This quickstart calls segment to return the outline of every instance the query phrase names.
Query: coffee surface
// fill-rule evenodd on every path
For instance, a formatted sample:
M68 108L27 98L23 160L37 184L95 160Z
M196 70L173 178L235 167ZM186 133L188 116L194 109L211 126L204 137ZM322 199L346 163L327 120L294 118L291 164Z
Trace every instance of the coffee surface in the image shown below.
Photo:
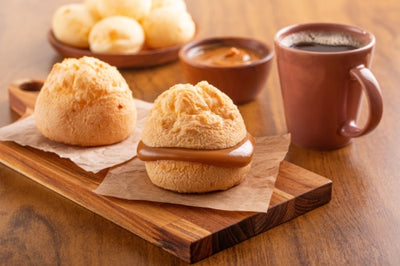
M340 52L353 50L359 48L357 47L352 45L344 44L333 45L327 44L322 44L314 42L300 42L292 45L289 47L293 48L306 51L319 52Z
M362 47L364 44L363 40L354 35L345 32L335 31L300 31L288 35L281 40L281 44L284 46L298 49L307 51L322 52L339 52L353 50Z

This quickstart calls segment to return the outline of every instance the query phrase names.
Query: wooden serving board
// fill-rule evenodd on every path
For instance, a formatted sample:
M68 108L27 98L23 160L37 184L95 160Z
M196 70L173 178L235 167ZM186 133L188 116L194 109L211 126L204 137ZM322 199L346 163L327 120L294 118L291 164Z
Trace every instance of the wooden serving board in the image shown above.
M217 252L229 247L316 208L330 201L332 188L332 182L328 179L285 161L282 162L269 207L268 213L233 212L141 201L131 201L102 196L92 192L101 182L106 174L106 170L96 174L89 173L79 168L69 160L60 158L56 155L31 148L22 146L12 142L0 142L0 162L84 207L124 228L155 245L188 262L196 262ZM25 91L21 89L25 83L18 82L10 86L10 106L21 115L34 107L35 86L40 88L40 81L34 81L32 87L26 86Z

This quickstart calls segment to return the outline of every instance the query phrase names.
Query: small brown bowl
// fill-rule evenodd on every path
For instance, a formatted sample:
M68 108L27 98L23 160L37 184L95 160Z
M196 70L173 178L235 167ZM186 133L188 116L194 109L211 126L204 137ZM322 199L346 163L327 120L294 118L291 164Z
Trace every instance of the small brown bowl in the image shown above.
M203 80L207 81L225 93L237 104L241 104L255 99L262 89L267 79L271 67L274 54L273 50L264 43L254 39L238 37L215 37L196 41L187 44L179 51L179 57L184 75L189 82L193 84ZM214 45L219 46L237 47L247 49L256 52L260 57L253 62L241 65L231 66L210 65L196 60L194 54L198 54L202 48L206 49Z

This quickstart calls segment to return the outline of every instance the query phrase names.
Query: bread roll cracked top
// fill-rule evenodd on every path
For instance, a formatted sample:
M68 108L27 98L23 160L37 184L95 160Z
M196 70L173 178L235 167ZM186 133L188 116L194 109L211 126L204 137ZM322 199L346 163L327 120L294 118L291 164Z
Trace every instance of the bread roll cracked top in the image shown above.
M36 126L43 135L51 140L67 144L82 146L95 146L112 144L123 140L129 136L135 127L136 119L136 109L131 90L122 76L115 67L91 57L83 57L79 59L70 58L54 65L43 86L38 96L35 107L34 114Z
M157 98L146 122L142 135L142 139L143 143L151 147L174 147L196 149L221 149L231 147L243 140L246 136L247 132L243 119L238 109L227 95L205 81L202 81L194 86L189 84L178 84L163 93Z

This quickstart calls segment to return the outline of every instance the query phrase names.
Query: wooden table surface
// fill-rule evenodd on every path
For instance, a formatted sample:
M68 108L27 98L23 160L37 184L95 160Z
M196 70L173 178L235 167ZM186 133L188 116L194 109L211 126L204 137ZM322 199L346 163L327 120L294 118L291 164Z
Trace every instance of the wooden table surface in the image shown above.
M360 26L374 33L377 41L372 69L380 83L384 96L384 116L378 128L369 135L354 140L352 144L335 151L311 151L291 145L286 160L331 179L333 183L332 201L326 205L201 261L200 265L400 265L400 89L400 2L396 0L331 0L327 1L265 0L188 0L188 8L199 24L199 37L230 35L254 37L272 45L274 34L281 28L290 24L319 21L344 23ZM0 165L0 265L184 265L184 262L84 208L34 182L4 165ZM68 0L14 0L0 2L0 126L7 125L19 117L9 109L7 90L8 85L14 80L22 78L45 78L54 63L63 59L51 49L46 39L53 11ZM248 129L255 136L282 134L286 131L277 70L275 61L270 77L262 92L256 100L240 107ZM185 82L179 62L152 68L121 71L134 92L135 97L149 101L154 100L157 95L174 84Z

